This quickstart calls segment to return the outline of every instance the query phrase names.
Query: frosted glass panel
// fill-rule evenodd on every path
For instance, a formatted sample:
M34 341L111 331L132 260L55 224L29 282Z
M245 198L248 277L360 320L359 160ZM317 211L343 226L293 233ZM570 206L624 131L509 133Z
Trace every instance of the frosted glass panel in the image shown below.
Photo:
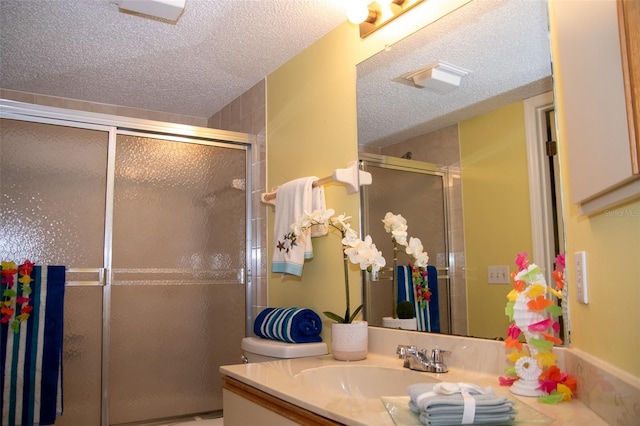
M2 119L0 123L1 133L0 145L2 166L0 172L0 183L2 190L0 217L0 253L4 259L23 260L27 258L36 263L65 265L69 267L98 268L103 266L104 219L108 135L104 132L12 120Z
M2 196L0 200L0 259L21 262L28 259L41 264L61 264L71 268L99 268L103 266L105 194L108 135L104 132L3 119L0 122L0 184ZM64 414L55 425L98 425L100 421L101 370L102 287L67 288L65 295L65 326L63 363L64 379Z
M222 409L221 380L218 370L220 365L238 362L240 342L245 331L245 254L246 206L244 187L246 171L246 154L244 150L120 135L117 140L113 243L113 270L111 340L110 419L115 424L218 410Z

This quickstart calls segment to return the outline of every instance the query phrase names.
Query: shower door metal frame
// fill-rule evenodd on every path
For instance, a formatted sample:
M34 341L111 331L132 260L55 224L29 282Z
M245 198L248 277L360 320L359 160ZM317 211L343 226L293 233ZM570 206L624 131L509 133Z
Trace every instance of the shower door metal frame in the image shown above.
M251 194L252 170L251 163L254 140L250 135L243 133L147 120L43 106L8 100L0 99L0 118L103 131L108 134L107 166L107 182L105 206L105 223L103 267L91 271L70 268L70 272L98 272L98 281L75 283L71 285L98 285L103 287L102 302L102 319L101 426L109 426L109 370L112 264L113 205L114 203L116 135L121 134L155 138L177 142L196 143L207 145L231 147L235 145L246 151L245 176L246 217L245 242L245 270L244 275L246 296L245 305L246 332L249 333L252 316L251 310L252 280L252 247Z

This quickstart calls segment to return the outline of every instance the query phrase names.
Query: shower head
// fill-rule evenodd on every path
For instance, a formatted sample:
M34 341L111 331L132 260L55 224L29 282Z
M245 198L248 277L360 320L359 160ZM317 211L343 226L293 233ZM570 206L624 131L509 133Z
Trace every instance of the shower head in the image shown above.
M232 186L232 188L244 191L245 189L245 179L233 179L232 182L231 188Z

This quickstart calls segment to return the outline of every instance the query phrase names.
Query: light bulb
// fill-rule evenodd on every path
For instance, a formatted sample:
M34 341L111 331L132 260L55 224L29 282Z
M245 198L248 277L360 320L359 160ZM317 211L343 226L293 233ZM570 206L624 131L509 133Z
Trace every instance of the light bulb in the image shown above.
M359 24L365 21L369 15L369 11L367 5L364 0L351 0L348 7L346 11L347 19L351 22L355 24Z

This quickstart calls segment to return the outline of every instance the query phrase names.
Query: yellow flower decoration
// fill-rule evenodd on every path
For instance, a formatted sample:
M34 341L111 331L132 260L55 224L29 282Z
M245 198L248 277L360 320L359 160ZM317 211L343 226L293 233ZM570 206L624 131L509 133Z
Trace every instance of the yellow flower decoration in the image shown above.
M565 385L561 383L559 383L556 390L563 395L563 400L566 401L570 401L572 398L572 392L570 388Z
M545 367L549 367L553 365L555 365L557 359L556 355L553 352L550 351L546 352L540 352L534 356L536 360L541 366Z
M542 284L538 282L538 283L533 284L526 290L528 298L535 298L541 295L545 295L546 288L547 286Z
M515 349L505 357L515 363L518 359L524 356L529 356L529 351L525 350L520 351L516 349Z
M520 293L520 292L515 289L513 289L508 293L507 298L510 301L515 302L518 297Z
M548 288L547 286L547 290L551 293L556 297L559 299L562 299L562 293L549 286Z

